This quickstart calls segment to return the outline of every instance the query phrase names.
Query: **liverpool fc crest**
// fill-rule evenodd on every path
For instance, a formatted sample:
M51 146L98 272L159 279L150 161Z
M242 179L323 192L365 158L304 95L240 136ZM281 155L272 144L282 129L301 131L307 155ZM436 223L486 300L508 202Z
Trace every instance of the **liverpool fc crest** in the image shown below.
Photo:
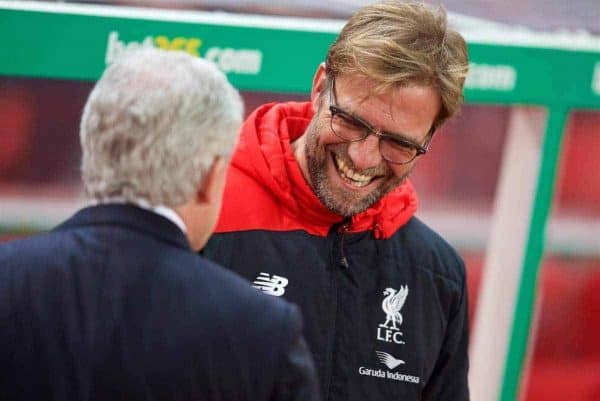
M404 344L404 341L400 340L400 336L403 335L399 328L403 321L402 315L400 312L406 300L408 293L408 286L405 285L396 290L392 288L386 288L383 293L384 297L382 304L382 308L386 316L385 321L379 325L377 332L377 339L381 341L392 342L399 344Z

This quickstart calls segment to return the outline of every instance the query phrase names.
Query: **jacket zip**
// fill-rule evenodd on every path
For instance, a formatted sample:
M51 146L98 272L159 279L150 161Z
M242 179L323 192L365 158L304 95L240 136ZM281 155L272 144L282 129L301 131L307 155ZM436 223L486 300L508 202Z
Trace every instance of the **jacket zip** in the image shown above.
M346 218L332 231L335 232L341 233L340 244L340 264L345 269L349 267L348 261L344 254L343 241L344 243L344 237L350 226L351 222L351 218ZM337 286L335 276L335 270L333 270L331 275L333 294L333 304L335 305L332 335L332 361L336 351L335 338L336 340L336 333L337 305L338 301L337 296ZM328 401L332 399L331 391L334 372L332 366L327 382L326 398L325 401ZM332 257L330 260L333 264L332 268L335 268L335 261Z
M340 243L340 263L344 269L349 267L349 263L345 255L344 250L344 238L346 233L347 233L351 223L351 219L349 218L345 218L345 219L340 226L338 230L341 234Z

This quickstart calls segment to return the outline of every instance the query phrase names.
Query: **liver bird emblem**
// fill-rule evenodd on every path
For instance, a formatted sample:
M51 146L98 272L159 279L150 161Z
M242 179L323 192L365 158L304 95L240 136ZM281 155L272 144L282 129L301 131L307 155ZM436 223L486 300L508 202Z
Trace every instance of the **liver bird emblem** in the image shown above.
M387 368L392 370L398 366L405 363L403 360L397 359L391 355L385 352L381 351L376 351L376 353L379 359Z
M392 288L387 288L382 292L385 297L382 302L382 308L386 315L386 319L384 323L379 325L380 327L387 328L389 323L391 323L391 330L399 330L398 326L402 324L403 318L400 311L406 300L408 293L408 288L406 285L400 287L398 291Z

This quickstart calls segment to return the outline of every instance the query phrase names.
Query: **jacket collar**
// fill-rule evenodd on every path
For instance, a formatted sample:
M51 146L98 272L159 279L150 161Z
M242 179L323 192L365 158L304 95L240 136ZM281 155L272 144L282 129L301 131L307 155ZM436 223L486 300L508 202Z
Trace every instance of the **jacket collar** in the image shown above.
M240 144L232 162L238 168L255 177L294 215L311 222L326 232L334 224L341 222L345 218L328 210L318 199L304 178L289 144L304 134L314 114L311 102L291 103L274 103L263 105L252 114L245 123L240 140ZM410 181L407 181L381 199L364 212L354 216L348 231L357 232L372 230L376 238L388 238L410 219L417 209L417 200L416 193Z
M191 250L189 243L186 237L179 227L168 219L160 215L149 210L146 210L131 204L103 204L84 208L79 211L69 219L57 227L56 230L64 230L79 227L108 225L124 227L132 229L141 232L172 244L178 247Z

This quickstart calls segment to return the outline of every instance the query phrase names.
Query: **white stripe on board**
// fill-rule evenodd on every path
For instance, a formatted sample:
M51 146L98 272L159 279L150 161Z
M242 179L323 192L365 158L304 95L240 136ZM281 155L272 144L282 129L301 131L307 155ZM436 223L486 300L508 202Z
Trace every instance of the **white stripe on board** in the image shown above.
M470 360L469 379L472 401L495 401L499 400L514 319L516 300L520 284L536 185L540 168L541 146L546 114L543 109L515 107L511 112L496 196L492 226L483 269L470 349Z

